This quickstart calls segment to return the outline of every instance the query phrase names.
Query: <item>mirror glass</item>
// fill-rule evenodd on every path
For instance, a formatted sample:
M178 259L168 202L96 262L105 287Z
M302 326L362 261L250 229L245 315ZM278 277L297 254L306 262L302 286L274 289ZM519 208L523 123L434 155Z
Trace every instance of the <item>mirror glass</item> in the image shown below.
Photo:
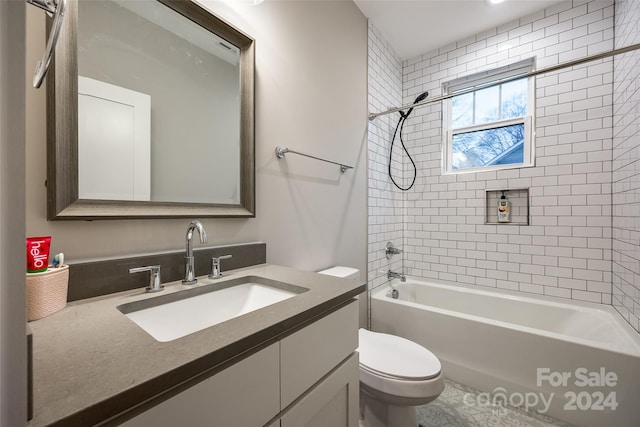
M64 159L59 155L49 161L58 176L52 178L50 169L48 181L55 184L56 201L49 219L194 216L253 216L253 40L238 31L193 2L181 0L71 0L67 17L71 29L60 37L73 47L58 50L55 57L53 102L48 99L48 115L55 114L56 132L49 135L49 154L58 150L68 151L70 159ZM71 125L76 124L77 132L69 131L71 141L68 145L58 122L65 117ZM58 84L62 78L73 79L74 73L77 80ZM67 111L77 104L77 115Z
M172 202L239 203L240 113L239 48L154 0L80 1L78 8L78 127L79 197L83 199L138 200Z

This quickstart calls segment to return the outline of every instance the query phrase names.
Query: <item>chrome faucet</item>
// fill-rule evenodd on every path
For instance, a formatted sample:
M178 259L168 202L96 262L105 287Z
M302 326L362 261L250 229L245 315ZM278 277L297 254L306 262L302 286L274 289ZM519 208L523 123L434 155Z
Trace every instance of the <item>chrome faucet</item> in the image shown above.
M160 265L151 265L153 266L138 267L129 269L129 273L135 273L149 271L150 273L149 285L145 288L146 292L150 293L162 291L164 287L161 283L160 269Z
M207 243L207 237L205 229L200 221L194 220L189 225L186 234L186 244L185 267L185 277L182 281L182 285L189 285L196 284L197 280L195 277L195 269L192 238L194 230L198 230L201 243Z
M406 277L405 275L401 273L393 272L392 270L388 270L387 275L388 279L401 278L399 279L403 282L406 282Z
M225 256L213 257L212 258L212 265L210 274L208 276L209 279L215 279L219 278L223 276L220 265L221 260L228 259L232 258L232 255L223 255Z

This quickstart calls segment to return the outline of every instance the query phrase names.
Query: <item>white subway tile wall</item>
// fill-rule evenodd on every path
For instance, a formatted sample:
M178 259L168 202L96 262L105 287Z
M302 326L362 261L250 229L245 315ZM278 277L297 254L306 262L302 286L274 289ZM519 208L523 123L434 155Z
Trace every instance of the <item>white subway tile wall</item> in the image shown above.
M368 141L368 160L369 164L368 185L368 285L370 291L388 281L384 271L391 269L399 272L402 268L402 255L394 255L391 260L387 260L385 253L386 242L390 241L397 247L401 248L403 243L403 194L392 185L387 173L390 143L399 115L388 115L369 122ZM377 29L369 22L368 37L368 103L370 112L377 112L402 104L402 62ZM399 143L393 150L392 169L397 180L404 185L402 177L402 159L398 153Z
M615 305L637 330L640 311L640 219L640 187L634 170L640 170L638 139L637 83L638 54L625 55L626 65L617 64L626 83L616 81L615 128L614 123L614 60L608 58L536 77L536 167L443 176L441 162L442 128L440 102L416 109L405 127L405 142L419 168L415 189L403 194L391 188L385 174L389 143L396 116L378 118L370 123L369 152L370 171L369 280L371 289L385 282L377 271L386 265L382 248L388 237L403 236L403 268L410 275L602 303ZM565 1L546 10L402 62L401 83L397 82L397 59L381 34L370 26L369 62L370 111L377 112L396 104L390 93L401 86L403 104L411 103L418 94L428 90L431 97L441 95L441 84L448 80L534 57L539 69L614 48L614 0ZM530 188L530 226L485 224L485 189ZM631 0L617 2L616 20L637 39L638 2ZM404 182L410 180L413 170L407 159L403 159ZM615 258L615 292L612 288L612 253ZM612 252L612 206L615 210L613 233L615 247ZM615 198L612 205L612 166ZM639 40L624 40L624 46Z
M606 59L542 75L536 79L536 167L443 176L441 161L442 128L440 103L417 110L406 127L408 144L418 160L420 173L417 190L406 195L407 224L416 223L421 227L405 228L405 267L410 275L611 304L611 175L612 137L612 59ZM403 102L411 102L416 94L428 90L431 96L440 96L443 81L535 57L538 69L613 48L614 1L593 1L568 1L533 15L408 61L403 64ZM485 189L529 188L531 222L529 226L485 225Z
M492 190L487 190L485 194L485 223L496 223L500 222L498 216L497 208L499 200L504 196L509 202L510 214L507 223L513 225L522 224L529 225L529 193L528 188L524 189L510 189L504 192ZM475 215L476 208L466 208L464 211L471 215ZM459 211L462 211L462 207Z
M636 51L614 57L614 81L613 104L614 113L613 128L613 297L613 306L640 332L640 111L638 107L640 100L640 53ZM638 25L640 21L640 3L636 0L617 0L615 14L616 36L615 47L619 48L640 43L640 33Z

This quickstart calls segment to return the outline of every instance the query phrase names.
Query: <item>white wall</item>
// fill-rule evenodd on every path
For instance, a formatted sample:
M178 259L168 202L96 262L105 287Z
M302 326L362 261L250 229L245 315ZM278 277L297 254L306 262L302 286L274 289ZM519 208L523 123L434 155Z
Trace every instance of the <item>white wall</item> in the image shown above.
M634 51L614 58L614 79L613 162L613 305L640 333L640 210L638 209L640 201L640 187L638 183L638 167L640 159L640 112L637 107L640 97L640 88L638 84L640 77L640 52ZM640 2L633 0L617 0L615 11L616 36L615 47L620 48L640 42L640 32L638 26L640 19Z
M224 3L211 1L204 3L222 17L256 39L256 179L257 215L255 219L203 219L211 245L256 241L267 242L267 262L308 270L315 270L337 264L354 266L366 272L366 137L367 127L366 80L366 60L367 26L365 18L351 1L266 2L256 7L245 5L229 6ZM27 231L29 235L53 235L52 252L64 251L68 261L169 250L182 249L188 220L147 220L46 222L45 165L45 92L27 89ZM44 15L38 11L29 11L27 63L35 62L44 47ZM275 157L274 150L277 145L345 162L356 167L342 175L339 167L292 155L281 161Z
M25 2L3 1L0 5L0 258L2 262L0 269L0 425L10 427L25 425L27 416L26 396L27 392L25 289L25 181L25 154L24 150L25 130L25 98L24 91L25 77L34 70L25 71Z
M406 194L405 266L411 274L418 276L610 304L611 300L611 166L612 144L612 59L608 58L536 77L536 167L489 172L443 175L441 171L441 102L416 110L405 130L409 148L417 160L419 175L415 190ZM553 7L406 61L403 67L403 101L410 104L420 92L429 91L431 97L440 95L442 82L536 56L538 69L613 49L613 0L567 1ZM485 225L484 197L486 189L530 188L531 226Z

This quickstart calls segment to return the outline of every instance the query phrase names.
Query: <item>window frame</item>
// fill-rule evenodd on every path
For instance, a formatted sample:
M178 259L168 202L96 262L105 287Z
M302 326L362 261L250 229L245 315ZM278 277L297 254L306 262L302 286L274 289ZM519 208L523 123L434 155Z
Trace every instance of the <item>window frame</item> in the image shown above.
M490 122L452 129L452 97L445 99L443 103L442 126L443 137L442 152L442 174L455 174L531 167L535 166L535 77L531 76L527 77L527 74L535 70L535 58L530 58L519 62L495 69L481 72L442 83L443 95L450 95L457 92L464 93L473 93L480 90L512 81L518 80L518 77L527 78L527 115L516 118L502 119ZM483 166L459 169L453 169L452 165L453 155L453 136L459 134L492 129L515 124L524 124L524 136L523 163Z

